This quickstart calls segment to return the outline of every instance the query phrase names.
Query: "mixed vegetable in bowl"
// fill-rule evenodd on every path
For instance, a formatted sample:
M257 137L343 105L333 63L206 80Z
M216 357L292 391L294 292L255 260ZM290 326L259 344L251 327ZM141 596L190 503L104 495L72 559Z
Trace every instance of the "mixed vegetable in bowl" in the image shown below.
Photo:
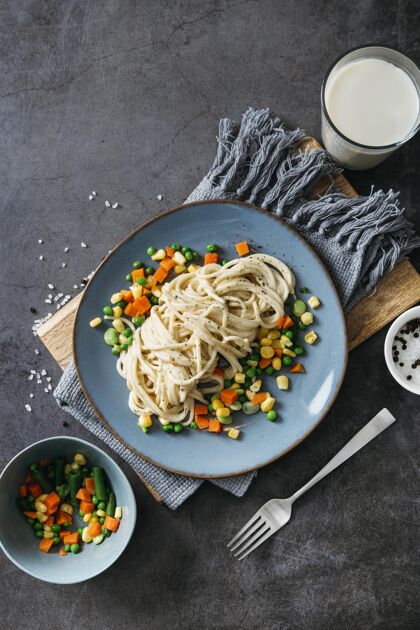
M90 467L84 455L78 452L72 462L67 463L63 457L59 457L54 460L45 459L30 465L18 490L17 504L28 524L32 527L35 537L39 538L39 550L47 554L54 547L58 547L60 556L65 556L69 552L76 554L80 552L82 543L100 544L114 532L117 532L122 516L122 508L116 505L116 499L102 467L96 466ZM75 528L77 516L82 524Z

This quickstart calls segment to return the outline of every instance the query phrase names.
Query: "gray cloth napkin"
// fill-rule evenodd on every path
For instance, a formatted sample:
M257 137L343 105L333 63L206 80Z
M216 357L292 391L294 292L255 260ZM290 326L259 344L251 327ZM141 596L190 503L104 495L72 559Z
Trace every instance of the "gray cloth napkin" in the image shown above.
M289 130L268 109L256 110L250 108L243 116L240 124L228 119L220 120L217 153L210 171L188 198L187 202L209 199L238 199L250 202L267 209L287 222L300 232L318 253L330 271L346 311L372 290L383 275L391 270L397 262L420 244L411 224L406 219L398 202L398 193L379 190L366 197L349 198L335 189L332 177L341 171L325 150L301 152L297 148L306 135L301 129ZM148 486L172 509L177 509L204 481L166 472L136 456L108 431L94 413L82 393L73 363L64 373L54 393L58 404L72 415L130 464ZM235 477L210 480L216 485L238 496L243 496L256 473L249 473ZM323 197L313 200L306 198L316 183L323 178L329 179L330 185Z

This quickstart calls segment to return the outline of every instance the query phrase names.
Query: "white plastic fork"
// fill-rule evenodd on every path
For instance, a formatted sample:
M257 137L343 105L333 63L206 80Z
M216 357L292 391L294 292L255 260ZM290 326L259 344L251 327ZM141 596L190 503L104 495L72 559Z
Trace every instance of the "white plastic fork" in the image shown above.
M265 503L227 545L238 559L242 560L287 523L291 516L293 502L327 475L351 457L389 426L397 420L385 407L356 434L346 444L314 477L290 497L286 499L272 499Z

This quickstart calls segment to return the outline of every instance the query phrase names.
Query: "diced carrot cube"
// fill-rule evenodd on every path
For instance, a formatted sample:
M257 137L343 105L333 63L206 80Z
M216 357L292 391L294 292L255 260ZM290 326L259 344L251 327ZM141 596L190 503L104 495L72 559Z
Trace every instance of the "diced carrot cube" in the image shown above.
M65 545L69 545L76 544L79 542L79 534L76 530L76 532L68 532L66 536L63 538L63 542Z
M195 419L195 421L197 425L200 430L204 430L208 429L209 425L209 419L205 417L201 416L196 416Z
M127 316L131 317L135 317L137 313L137 311L134 305L134 302L129 302L131 303L128 303L124 310L124 312Z
M63 549L60 549L59 554L61 556L65 556L67 555L67 551L66 553L65 549L61 548Z
M122 290L120 291L121 297L121 299L128 303L134 300L134 297L131 291L129 290Z
M206 415L208 412L208 408L206 405L202 404L197 404L195 405L194 406L194 412L195 416Z
M294 324L292 319L287 315L286 314L277 320L276 325L280 328L288 329L289 328L293 327Z
M172 247L168 246L166 248L166 253L168 257L172 258L174 255L175 251Z
M136 315L142 315L147 312L151 308L151 304L146 296L141 296L135 300L133 304L135 308L136 312Z
M44 538L40 540L39 544L39 548L42 552L47 553L48 553L51 548L53 544L53 539L48 539Z
M209 429L208 427L209 432L213 432L218 433L222 432L223 428L222 424L216 419L211 419L209 422Z
M37 517L37 512L35 511L24 511L23 513L27 518L36 519Z
M91 494L87 488L82 488L84 487L80 488L75 497L81 501L85 501L90 502L91 500Z
M64 524L71 524L72 522L72 516L69 514L60 509L57 514L56 523L61 525Z
M84 513L84 514L91 513L95 510L95 505L91 502L82 500L80 503L80 511Z
M168 257L167 257L161 261L160 266L161 267L166 271L169 272L176 264L176 263L172 258Z
M263 369L267 367L271 364L271 359L263 358L261 358L259 362L259 366L262 370Z
M283 352L281 348L275 348L274 351L276 356L278 357L282 357Z
M206 253L204 257L204 265L215 263L219 262L218 261L218 254L216 253Z
M238 397L238 393L234 390L228 389L223 389L220 395L220 398L224 404L232 404L236 401Z
M254 405L258 405L260 404L267 398L268 394L265 392L255 393L251 400L251 403Z
M110 516L106 516L105 519L104 524L104 528L108 529L114 532L117 531L119 526L120 522L119 520Z
M248 244L246 241L241 241L243 242L238 242L235 247L239 256L243 256L249 253L250 251Z
M222 368L218 367L216 369L215 367L214 373L215 375L224 377L224 370Z
M27 496L28 490L26 484L22 484L19 488L19 495L20 497L24 497Z
M144 270L145 269L141 268L139 269L133 269L132 273L131 271L133 285L135 282L136 284L136 279L140 277L145 277Z
M291 367L290 370L291 373L304 373L305 371L304 367L301 363L297 363Z
M167 278L168 274L168 273L163 267L159 267L155 272L153 275L153 277L156 283L162 283Z
M28 484L28 489L31 495L35 498L39 496L43 493L42 489L39 483L35 481L33 481Z

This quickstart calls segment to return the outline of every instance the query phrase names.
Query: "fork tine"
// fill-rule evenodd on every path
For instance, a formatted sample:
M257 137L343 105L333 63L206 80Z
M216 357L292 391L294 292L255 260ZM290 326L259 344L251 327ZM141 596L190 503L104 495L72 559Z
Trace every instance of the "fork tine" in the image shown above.
M270 529L269 529L267 533L261 538L256 541L254 545L248 548L243 554L238 557L238 560L243 560L249 554L269 538L275 532Z
M263 527L258 529L252 536L243 541L243 544L237 550L234 554L236 557L242 555L245 551L249 547L258 539L267 533L267 531L271 531L270 525L263 521Z
M254 524L249 528L247 530L230 548L231 553L240 546L242 546L253 533L257 530L264 526L264 521L259 514Z
M255 524L255 522L259 520L261 517L260 511L257 511L249 520L243 527L232 539L227 545L227 547L231 547L236 540L250 527Z

